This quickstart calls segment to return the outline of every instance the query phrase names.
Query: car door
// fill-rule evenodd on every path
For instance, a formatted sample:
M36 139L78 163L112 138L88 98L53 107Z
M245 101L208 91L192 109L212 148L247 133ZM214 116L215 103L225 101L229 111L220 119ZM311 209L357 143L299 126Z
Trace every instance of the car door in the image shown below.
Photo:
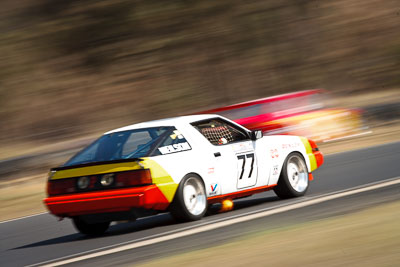
M213 190L219 187L218 194L226 194L235 192L243 189L252 187L256 185L258 172L256 155L254 151L254 142L250 138L247 132L241 128L231 123L220 118L215 118L195 123L193 126L198 129L203 136L211 143L211 153L214 158L215 174L218 179L218 184L213 185Z
M249 140L245 141L242 141L238 143L231 144L234 153L236 158L237 170L237 189L241 189L254 186L257 182L258 173L258 169L257 158L254 150L253 141Z

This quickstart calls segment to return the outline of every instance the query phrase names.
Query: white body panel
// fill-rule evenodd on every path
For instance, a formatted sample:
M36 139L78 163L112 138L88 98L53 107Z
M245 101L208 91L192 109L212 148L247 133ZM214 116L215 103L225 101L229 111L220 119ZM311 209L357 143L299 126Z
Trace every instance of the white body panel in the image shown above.
M194 118L181 120L177 119L161 120L156 122L146 123L136 125L122 128L114 131L119 131L139 128L159 126L175 126L179 132L183 135L191 146L191 150L151 157L168 172L176 183L179 184L183 177L190 173L196 173L203 179L208 197L237 192L243 190L269 185L273 185L277 184L284 161L289 154L294 151L300 152L303 156L309 170L310 164L304 146L300 138L296 136L266 136L255 141L248 140L222 145L213 145L197 130L189 123L204 119L213 118L221 118L232 123L243 129L248 130L237 124L231 121L216 115L202 115L198 116L188 116Z

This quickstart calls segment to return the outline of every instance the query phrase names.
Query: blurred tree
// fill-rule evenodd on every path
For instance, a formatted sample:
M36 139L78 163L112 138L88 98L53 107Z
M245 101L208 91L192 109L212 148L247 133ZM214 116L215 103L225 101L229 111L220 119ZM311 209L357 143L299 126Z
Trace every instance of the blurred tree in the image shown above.
M328 1L284 0L280 1L244 0L168 0L3 0L0 12L0 118L0 144L24 141L45 142L95 132L137 121L171 116L285 92L321 87L331 90L369 90L399 87L399 54L400 40L397 32L400 25L397 0L346 0Z
M50 22L53 26L42 41L52 44L62 55L79 54L83 59L82 64L87 67L94 68L102 67L111 63L118 52L118 50L110 45L118 43L133 37L140 32L140 25L134 22L134 1L115 1L105 0L101 1L85 0L63 0L59 1L43 0L41 4L37 7L36 14L40 19L44 21L46 28Z

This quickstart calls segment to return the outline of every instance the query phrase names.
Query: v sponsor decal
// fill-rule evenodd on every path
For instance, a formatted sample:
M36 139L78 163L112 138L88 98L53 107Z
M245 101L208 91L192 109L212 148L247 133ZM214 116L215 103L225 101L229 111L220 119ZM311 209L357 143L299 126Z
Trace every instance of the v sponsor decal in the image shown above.
M215 192L217 188L218 184L211 184L212 193L213 192Z

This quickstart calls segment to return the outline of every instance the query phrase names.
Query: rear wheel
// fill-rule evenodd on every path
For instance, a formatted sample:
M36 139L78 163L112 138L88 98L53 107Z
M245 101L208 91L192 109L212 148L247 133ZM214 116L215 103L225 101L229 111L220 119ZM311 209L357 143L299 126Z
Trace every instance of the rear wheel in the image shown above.
M278 184L274 189L275 193L281 198L290 198L294 197L303 196L306 192L309 186L308 173L307 167L303 157L300 153L294 152L287 157L284 163L278 183Z
M110 222L92 223L88 223L78 217L74 217L73 219L73 223L76 229L81 233L90 236L95 236L102 235L108 228L110 224Z
M173 201L170 208L170 212L174 218L180 221L192 221L201 219L206 213L208 204L205 189L204 184L202 180L198 175L194 174L188 174L181 181Z

